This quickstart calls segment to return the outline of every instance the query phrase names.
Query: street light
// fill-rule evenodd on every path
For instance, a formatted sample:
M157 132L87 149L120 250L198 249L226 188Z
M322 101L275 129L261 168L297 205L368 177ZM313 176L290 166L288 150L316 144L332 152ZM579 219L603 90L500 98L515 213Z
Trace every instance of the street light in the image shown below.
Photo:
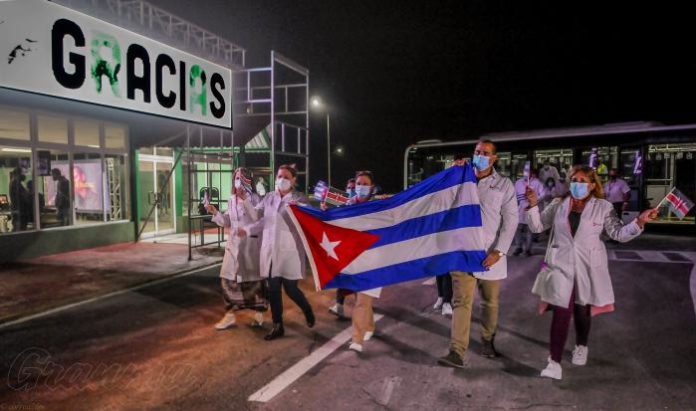
M330 114L328 109L323 103L319 97L313 97L311 100L311 107L317 111L324 111L326 114L326 130L327 142L327 175L328 185L331 186L331 154L330 131Z

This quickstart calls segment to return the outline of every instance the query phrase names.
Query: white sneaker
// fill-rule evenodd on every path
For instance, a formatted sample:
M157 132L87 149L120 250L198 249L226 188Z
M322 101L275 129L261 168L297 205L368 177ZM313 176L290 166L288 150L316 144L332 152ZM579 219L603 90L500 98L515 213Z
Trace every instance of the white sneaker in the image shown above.
M560 363L556 362L549 358L547 367L543 370L541 372L540 376L542 377L560 380L562 379L562 368Z
M374 331L366 331L363 338L363 341L369 341L373 336L374 335Z
M433 307L434 310L438 310L442 308L443 304L443 299L442 297L438 297Z
M360 344L355 343L351 343L348 348L351 350L361 353L363 350L363 346Z
M337 316L342 317L344 316L344 306L341 304L336 303L331 307L329 308L329 312Z
M262 327L263 325L264 316L262 312L257 312L259 311L255 312L252 324L253 327Z
M576 345L572 352L572 364L582 366L586 365L587 361L588 353L588 346Z
M232 312L227 312L223 318L214 326L218 330L224 330L236 324L236 317L234 313Z
M453 311L452 307L450 303L444 303L442 306L442 310L441 312L443 316L451 316L453 315Z

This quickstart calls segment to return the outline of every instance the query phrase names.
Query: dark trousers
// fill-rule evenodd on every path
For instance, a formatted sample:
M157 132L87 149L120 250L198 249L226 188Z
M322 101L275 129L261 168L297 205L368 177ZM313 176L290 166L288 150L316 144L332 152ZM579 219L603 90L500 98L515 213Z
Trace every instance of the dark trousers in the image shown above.
M437 286L438 296L443 299L443 303L451 303L452 299L453 292L452 285L452 278L450 273L436 276L436 282Z
M552 306L553 314L550 336L550 353L552 360L559 362L561 361L564 348L569 331L570 320L574 317L574 322L576 333L576 345L580 345L587 346L591 323L590 305L584 305L574 304L575 296L573 291L568 307Z
M290 298L305 314L312 311L312 309L303 293L298 286L298 280L290 280L279 277L272 277L268 279L269 291L269 297L273 322L276 324L283 324L283 305L281 288L284 288L286 293Z
M57 217L61 226L69 226L71 222L70 221L71 217L71 212L70 208L62 208L57 209Z

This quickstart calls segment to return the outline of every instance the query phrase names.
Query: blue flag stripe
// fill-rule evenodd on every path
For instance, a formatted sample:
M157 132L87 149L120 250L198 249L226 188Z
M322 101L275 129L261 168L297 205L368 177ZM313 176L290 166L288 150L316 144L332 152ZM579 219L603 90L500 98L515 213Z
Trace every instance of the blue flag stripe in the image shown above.
M485 271L481 264L486 255L484 250L476 251L457 251L410 261L356 274L339 274L323 288L343 288L358 291L362 291L403 282L445 273L453 270L469 272L478 272Z
M407 220L393 226L365 231L377 235L381 238L370 248L376 248L389 244L440 232L469 227L482 226L480 205L476 204L470 204L440 212Z
M323 221L329 221L358 216L391 209L398 207L408 202L453 186L465 183L476 183L477 179L471 166L468 165L464 167L457 166L451 167L426 179L418 184L387 199L356 204L349 207L343 207L335 208L324 211L309 207L300 207L303 211Z

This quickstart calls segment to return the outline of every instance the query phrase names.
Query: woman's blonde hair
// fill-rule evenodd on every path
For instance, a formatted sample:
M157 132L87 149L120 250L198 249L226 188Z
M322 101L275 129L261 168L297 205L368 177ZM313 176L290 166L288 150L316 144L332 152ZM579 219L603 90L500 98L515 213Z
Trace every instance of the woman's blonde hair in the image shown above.
M597 173L595 169L585 165L576 165L571 168L568 179L569 183L573 176L579 172L581 172L587 176L590 180L590 182L595 184L595 187L591 193L595 197L603 200L605 196L602 182Z

